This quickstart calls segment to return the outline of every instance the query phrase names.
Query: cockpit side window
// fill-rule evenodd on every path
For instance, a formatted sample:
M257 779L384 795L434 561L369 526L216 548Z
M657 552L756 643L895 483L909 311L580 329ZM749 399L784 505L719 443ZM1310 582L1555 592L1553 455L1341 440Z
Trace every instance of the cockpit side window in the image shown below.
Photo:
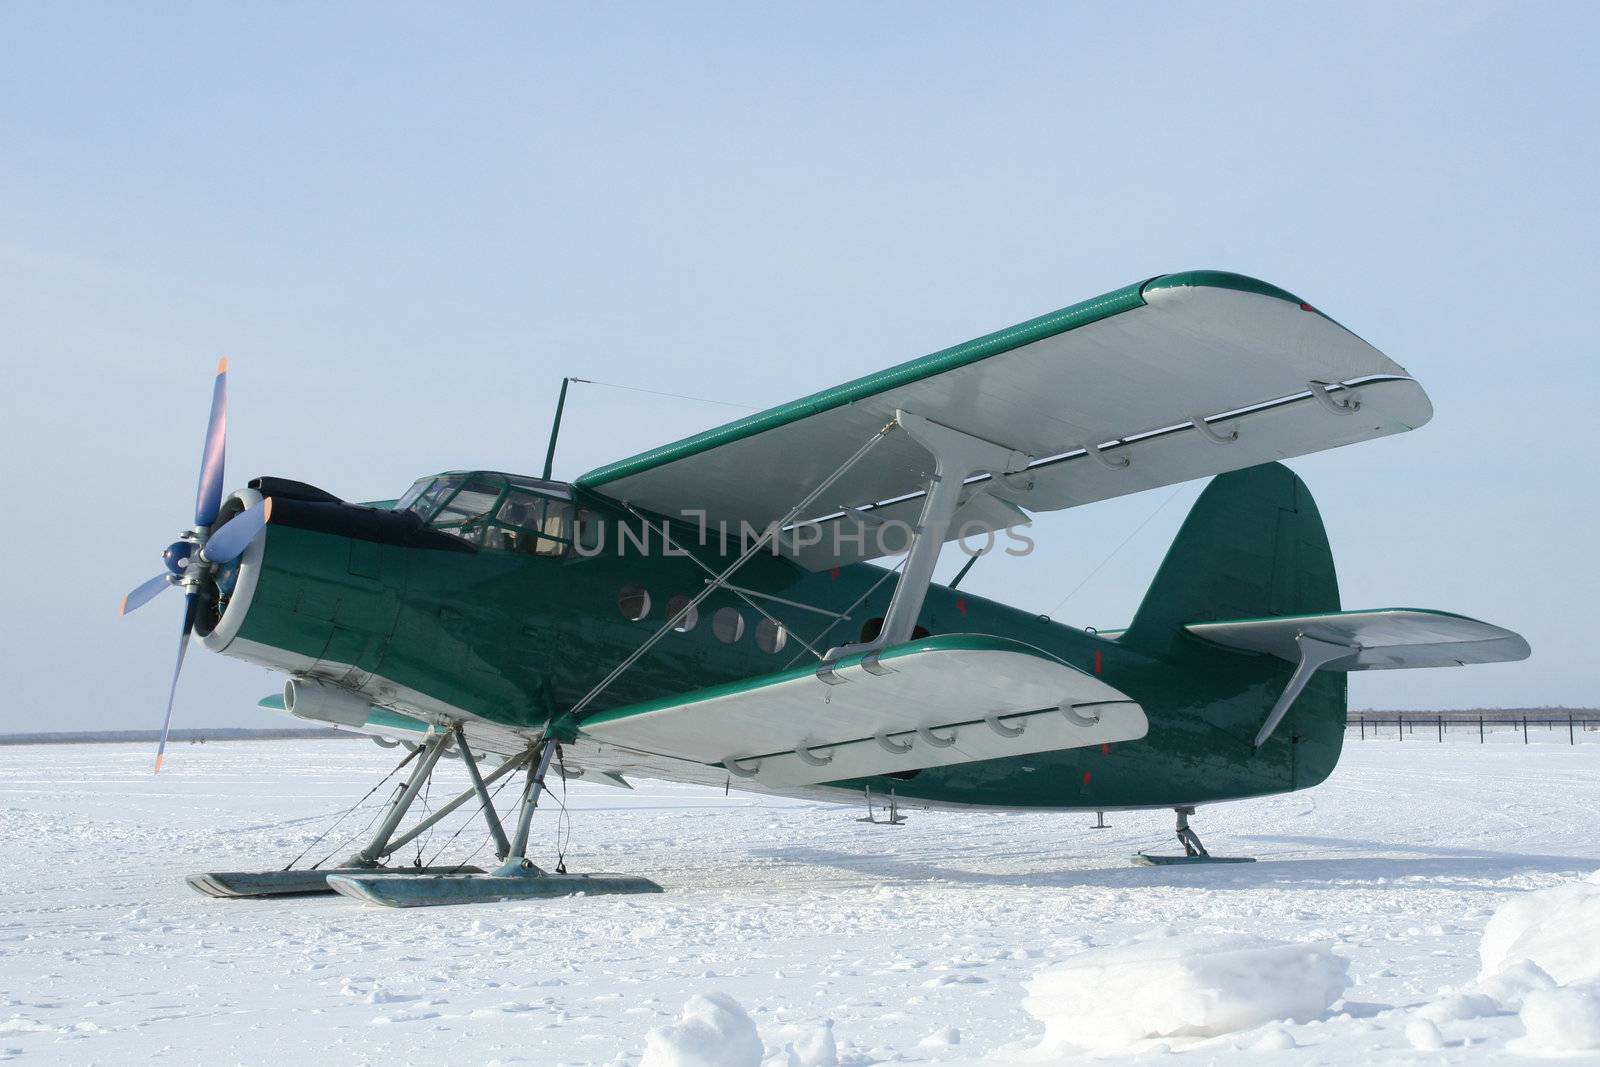
M501 504L496 516L497 523L520 529L536 529L541 517L543 507L545 502L543 498L533 494L513 489Z
M552 499L512 487L501 502L490 523L484 542L490 548L546 556L562 556L567 552L571 541L572 505L565 501Z
M572 542L575 509L570 502L550 500L546 502L544 516L539 528L540 534L536 553L542 555L560 556L566 553Z
M488 547L505 551L533 553L535 545L535 529L542 513L543 498L513 488L500 504L486 533L484 543Z

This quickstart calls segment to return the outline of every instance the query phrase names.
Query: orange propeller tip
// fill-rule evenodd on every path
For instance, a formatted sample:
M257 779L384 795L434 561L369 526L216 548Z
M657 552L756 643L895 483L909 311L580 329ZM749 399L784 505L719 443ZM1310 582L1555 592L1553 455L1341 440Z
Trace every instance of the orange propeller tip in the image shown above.
M263 522L270 522L273 505L273 498L268 497L263 500Z
M228 361L227 357L224 357L219 360L217 371L217 375L221 375L226 373L228 368Z
M118 613L119 617L125 616L128 597L126 593L119 603Z
M157 756L153 774L159 774L162 768L163 758L162 756Z

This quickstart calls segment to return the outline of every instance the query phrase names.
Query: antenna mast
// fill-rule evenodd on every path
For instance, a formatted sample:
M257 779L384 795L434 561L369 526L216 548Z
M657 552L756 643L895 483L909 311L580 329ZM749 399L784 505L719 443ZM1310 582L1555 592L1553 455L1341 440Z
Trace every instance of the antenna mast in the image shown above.
M590 380L576 377L563 377L560 388L542 476L546 480L552 479L553 462L569 384L573 382L590 383Z

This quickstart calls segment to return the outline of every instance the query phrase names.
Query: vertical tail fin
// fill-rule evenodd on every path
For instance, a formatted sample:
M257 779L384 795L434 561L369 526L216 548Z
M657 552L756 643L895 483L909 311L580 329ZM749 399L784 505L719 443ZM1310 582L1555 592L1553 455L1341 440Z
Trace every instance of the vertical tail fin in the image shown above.
M1184 625L1197 622L1334 611L1340 608L1334 562L1319 512L1305 484L1284 465L1272 463L1220 475L1211 482L1191 510L1121 642L1155 655L1171 655Z

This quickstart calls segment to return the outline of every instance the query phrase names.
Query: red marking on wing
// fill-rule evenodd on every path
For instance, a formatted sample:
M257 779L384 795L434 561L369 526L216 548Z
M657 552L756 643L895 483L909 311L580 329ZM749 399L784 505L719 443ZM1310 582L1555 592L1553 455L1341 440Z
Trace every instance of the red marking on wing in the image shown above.
M1093 669L1095 674L1101 674L1103 670L1103 658L1101 649L1094 650L1094 660Z
M830 570L830 575L832 580L837 580L840 574L840 568L835 567Z
M1101 743L1100 750L1102 755L1109 755L1109 743Z
M1309 312L1315 312L1315 308L1308 303L1302 302L1299 306L1302 311Z
M955 605L959 613L964 616L966 615L967 609L965 598L958 598Z
M1083 785L1086 787L1091 784L1092 772L1085 771L1083 774Z

